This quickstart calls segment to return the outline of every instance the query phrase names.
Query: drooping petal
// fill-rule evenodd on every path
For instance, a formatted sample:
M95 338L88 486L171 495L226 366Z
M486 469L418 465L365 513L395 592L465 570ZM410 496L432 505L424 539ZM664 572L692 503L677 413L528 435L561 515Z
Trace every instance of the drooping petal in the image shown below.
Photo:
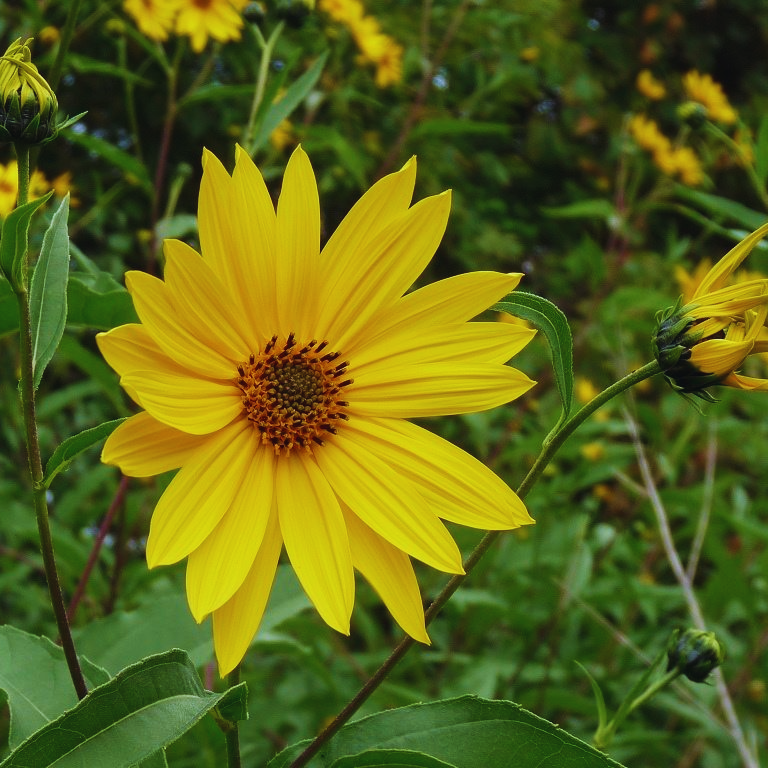
M273 505L261 545L250 570L237 592L222 606L213 612L213 624L214 646L219 668L219 673L223 678L239 664L257 632L265 610L273 583L282 546L282 541L276 508Z
M350 440L376 456L399 475L413 484L431 511L440 517L470 527L492 530L507 530L534 522L522 501L499 477L480 461L451 443L416 425L398 419L358 419L346 426L345 433Z
M222 606L241 586L253 564L264 537L272 506L274 479L274 455L272 451L261 446L255 433L243 458L248 468L230 507L216 527L200 546L189 555L186 576L186 591L191 612L199 623L207 614Z
M416 172L416 161L413 157L402 169L381 179L360 198L333 233L324 247L320 256L323 276L323 293L317 332L319 337L326 338L328 326L342 309L348 300L345 286L348 282L350 273L364 275L372 268L375 251L374 243L382 231L407 211L412 198Z
M248 469L249 449L253 436L250 423L240 422L222 430L208 439L181 468L161 497L152 515L146 553L147 561L150 568L179 561L201 545L217 525L228 509Z
M365 416L385 416L403 418L450 415L483 411L511 401L528 391L535 383L516 369L501 365L458 365L454 362L391 367L381 366L354 375L354 383L346 392L350 405L350 411Z
M340 499L374 531L398 548L437 569L453 573L462 573L461 555L453 539L434 513L430 510L414 485L403 481L402 477L379 458L365 449L361 444L346 437L346 431L340 431L315 454L318 465Z
M752 341L735 342L724 339L712 339L697 344L691 351L690 363L695 366L698 370L708 374L725 375L739 368L754 346Z
M281 530L290 561L305 591L326 623L343 634L349 634L349 621L354 599L354 575L348 537L339 503L329 483L311 457L292 455L278 460L275 489Z
M358 334L366 333L372 316L401 297L422 272L433 256L444 233L450 208L450 194L444 193L420 201L380 232L376 242L371 243L372 252L368 260L370 265L365 273L351 269L338 284L338 312L329 322L327 336L334 339L338 349L348 348Z
M147 477L157 475L181 467L190 460L198 449L206 443L207 436L192 435L179 431L159 422L145 411L129 418L115 429L107 439L102 451L101 458L104 463L118 466L124 475L134 477Z
M722 385L748 391L768 391L768 379L764 379L746 376L734 373L732 373L721 382Z
M165 240L164 251L166 260L165 271L165 281L171 300L183 316L185 325L200 340L212 349L217 350L225 359L245 361L258 343L254 336L246 340L240 329L244 324L239 321L240 312L236 300L212 269L191 247L178 240Z
M167 425L191 434L209 434L226 426L242 413L241 391L231 382L210 381L190 376L182 376L162 371L143 371L126 375L120 380L124 387L133 389L137 392L143 406L153 417Z
M317 186L309 159L301 147L297 147L291 156L284 175L283 184L277 208L276 273L276 308L281 326L275 330L285 336L293 331L301 337L311 336L315 326L319 290L318 281L318 264L320 248L320 216Z
M419 587L408 555L388 542L363 523L357 515L342 507L348 531L354 566L358 569L379 595L396 621L407 634L422 643L431 644L425 627L424 612Z
M495 322L477 322L450 325L404 328L363 347L351 358L356 378L363 372L385 371L391 367L453 361L462 364L469 360L478 363L504 363L524 348L537 332L520 325Z
M131 271L126 274L126 285L133 298L136 311L149 334L162 350L179 365L200 375L211 378L232 378L236 372L232 361L226 358L218 349L214 349L201 342L184 324L183 319L170 297L168 289L162 281L145 273Z

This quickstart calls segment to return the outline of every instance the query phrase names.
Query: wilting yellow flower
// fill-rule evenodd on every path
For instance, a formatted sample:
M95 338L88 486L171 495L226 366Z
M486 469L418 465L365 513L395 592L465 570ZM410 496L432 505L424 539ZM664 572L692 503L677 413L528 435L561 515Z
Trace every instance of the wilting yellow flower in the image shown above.
M722 89L721 85L714 81L710 75L698 73L695 69L683 76L683 84L689 99L702 105L707 111L707 115L710 120L727 124L735 123L738 117L737 113L730 104Z
M158 41L165 41L168 37L173 28L176 14L180 6L180 0L124 0L123 9L133 18L141 32L149 38Z
M18 141L31 144L43 144L56 135L56 127L55 123L58 107L57 99L49 84L39 73L32 61L30 47L31 39L24 41L20 38L9 46L5 53L0 57L0 142L14 142Z
M176 34L190 36L192 49L199 54L205 47L210 36L221 43L240 39L243 22L241 13L249 0L179 0L179 8L175 23Z
M737 373L748 356L768 352L768 330L765 325L768 314L768 278L760 277L741 282L733 282L730 278L749 253L768 232L768 223L745 238L708 271L687 301L681 298L675 306L660 314L654 344L656 356L669 382L680 392L712 400L706 388L715 384L750 390L768 390L768 380L745 376Z
M446 227L451 198L447 192L412 204L416 161L379 181L364 195L320 250L321 219L316 181L306 154L298 147L287 165L276 213L262 177L246 153L238 148L233 176L207 151L199 201L201 256L180 240L165 241L165 281L137 271L125 276L141 323L122 326L97 337L100 349L130 395L144 411L125 422L107 440L101 458L131 476L148 476L179 468L154 511L146 547L150 568L187 558L187 593L191 612L199 622L212 612L215 649L222 675L240 662L260 624L283 543L299 580L324 621L347 634L354 600L354 568L370 581L400 625L414 638L428 643L420 594L409 557L450 573L462 572L461 554L440 519L483 529L509 529L533 522L519 498L481 462L406 419L481 411L514 400L534 384L527 376L503 364L527 344L534 332L509 323L466 322L515 288L521 276L484 272L449 278L404 295L433 256Z
M663 99L666 95L666 89L663 83L657 80L649 69L642 69L639 73L636 79L636 86L639 92L651 100L658 100Z

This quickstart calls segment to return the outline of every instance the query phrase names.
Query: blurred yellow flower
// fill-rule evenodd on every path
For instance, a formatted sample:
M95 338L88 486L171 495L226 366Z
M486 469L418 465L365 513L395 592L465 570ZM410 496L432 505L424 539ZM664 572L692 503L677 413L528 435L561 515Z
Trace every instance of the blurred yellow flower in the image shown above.
M0 217L5 218L16 206L18 195L18 163L14 160L5 165L0 164ZM30 175L29 196L30 200L37 198L51 190L51 184L40 170L36 170Z
M679 175L682 182L688 186L697 186L702 182L704 175L702 167L699 159L695 152L689 147L676 147L671 151L666 159L666 163L671 169L670 175Z
M695 69L683 76L683 84L689 99L703 106L707 111L707 115L710 120L727 124L735 123L738 117L737 113L730 104L722 89L721 85L714 81L710 75L698 73Z
M651 100L658 100L663 99L666 95L666 89L663 83L655 79L651 71L647 69L643 69L639 73L636 80L636 86L639 92Z
M123 7L124 11L132 17L141 32L150 39L158 41L165 41L168 37L173 28L174 22L179 6L179 0L124 0Z
M271 144L276 150L281 151L290 144L295 142L295 138L291 121L287 119L283 119L271 133L269 139Z
M227 42L240 39L243 22L241 14L249 0L179 0L178 14L175 23L175 33L190 37L192 49L199 54L205 47L210 37L220 42Z
M650 152L657 167L669 176L679 176L685 185L694 186L700 184L704 177L703 169L698 157L690 147L674 147L670 139L661 132L656 122L638 113L630 119L628 127L631 134L640 147Z
M350 26L364 17L364 9L361 0L319 0L318 4L318 8L326 13L336 21L344 24Z
M522 49L519 54L519 57L522 61L530 63L535 61L539 59L540 53L540 48L537 46L529 46Z
M327 624L348 635L354 599L354 569L370 581L400 626L415 639L428 643L421 597L410 557L449 573L462 572L461 553L440 518L476 528L507 530L533 522L520 498L481 462L407 419L482 411L517 399L535 383L505 362L528 344L534 332L508 323L467 322L515 288L522 275L487 272L460 275L406 293L433 256L445 231L450 207L449 192L411 204L416 172L415 160L377 182L353 208L320 250L321 215L316 180L307 155L298 147L288 162L276 211L261 175L247 154L238 148L233 175L206 151L199 200L200 255L180 240L165 240L165 280L130 271L125 278L141 321L97 335L98 346L142 411L119 426L105 444L101 458L131 476L144 477L179 469L154 510L146 546L150 568L188 558L186 587L191 613L199 622L212 613L215 650L222 676L239 664L260 624L283 546L303 588Z
M580 449L581 455L588 460L594 462L598 461L604 457L605 453L605 448L602 442L596 441L582 445Z
M640 147L652 153L662 153L670 151L672 146L670 139L661 132L656 122L641 114L631 116L628 127L631 134Z
M768 278L761 277L741 282L732 280L733 274L753 248L768 234L767 223L740 242L706 273L688 301L680 299L675 306L660 314L654 342L656 356L671 386L684 394L692 394L707 400L714 399L705 389L714 384L749 390L768 390L768 380L749 377L736 372L750 355L768 353L768 330L765 325L768 314Z

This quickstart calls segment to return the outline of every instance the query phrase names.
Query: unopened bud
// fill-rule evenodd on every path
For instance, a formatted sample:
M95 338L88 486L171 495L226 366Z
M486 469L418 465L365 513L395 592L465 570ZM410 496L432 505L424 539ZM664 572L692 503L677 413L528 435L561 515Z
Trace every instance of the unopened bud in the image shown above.
M713 632L692 629L684 630L678 629L673 632L667 647L668 662L667 672L676 669L690 680L694 682L703 682L715 668L721 664L725 657L725 650Z

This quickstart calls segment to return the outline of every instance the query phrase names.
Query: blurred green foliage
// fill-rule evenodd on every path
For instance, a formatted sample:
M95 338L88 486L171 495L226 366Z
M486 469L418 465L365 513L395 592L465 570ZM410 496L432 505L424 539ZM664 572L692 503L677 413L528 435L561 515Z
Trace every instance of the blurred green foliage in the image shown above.
M275 100L326 54L322 74L296 101L285 146L264 140L254 154L273 192L291 147L301 140L317 173L326 237L373 180L418 155L417 198L452 187L454 204L448 232L425 280L474 269L526 272L523 287L557 303L572 323L576 374L600 389L648 359L654 313L679 295L674 269L717 258L767 213L764 202L768 149L768 80L763 63L768 17L760 1L631 3L564 0L368 2L365 8L404 49L402 82L382 90L359 61L351 34L319 9L281 32L268 67L261 121ZM410 653L362 712L470 693L510 699L589 741L596 724L591 688L577 661L589 668L613 708L676 627L691 623L642 487L622 405L606 407L568 442L528 500L537 527L504 537L432 626L433 647ZM162 236L182 237L192 243L202 147L208 147L230 164L248 118L261 57L258 37L248 21L241 40L194 54L174 37L161 50L141 34L117 4L83 0L58 94L61 114L89 113L39 154L38 166L48 179L71 172L74 309L82 327L69 329L40 386L40 437L45 459L67 436L130 412L114 375L95 350L94 329L131 321L118 286L126 269L158 270ZM638 420L678 550L686 562L704 514L710 514L694 582L706 619L729 651L723 670L749 741L768 748L768 516L766 395L724 391L702 416L655 379L625 403ZM360 583L350 639L332 633L314 613L297 612L258 642L244 662L252 722L241 730L245 765L261 765L288 744L312 734L345 703L400 637L368 585ZM7 296L0 297L0 586L0 620L34 633L55 635L24 477L25 458L15 379L17 360ZM725 727L714 687L678 684L626 721L610 755L624 764L728 768L742 764ZM77 608L74 623L79 628L117 612L150 610L157 602L184 593L181 567L148 572L142 554L149 518L165 480L130 481ZM560 413L545 343L537 339L514 364L540 382L532 394L508 408L428 424L480 457L514 487L521 480ZM100 465L95 448L76 460L50 488L55 543L65 594L74 594L107 511L122 491L116 470ZM692 68L713 75L739 113L739 124L721 131L751 149L762 198L733 147L709 131L682 123L676 110L685 98L680 78ZM649 113L672 138L698 151L706 177L695 191L665 176L627 134L628 114ZM34 55L41 73L49 72L59 43L46 27L62 28L70 3L29 1L0 5L0 39L35 36ZM218 727L207 717L168 751L171 766L221 766L224 756ZM650 69L668 90L665 99L651 103L634 85L642 69ZM254 17L265 39L274 31L287 4L267 1ZM439 592L445 576L420 568L425 601ZM170 132L167 62L179 61ZM477 531L451 529L465 553L480 539ZM768 269L766 250L753 253L750 269ZM8 728L7 714L0 714L0 745Z

